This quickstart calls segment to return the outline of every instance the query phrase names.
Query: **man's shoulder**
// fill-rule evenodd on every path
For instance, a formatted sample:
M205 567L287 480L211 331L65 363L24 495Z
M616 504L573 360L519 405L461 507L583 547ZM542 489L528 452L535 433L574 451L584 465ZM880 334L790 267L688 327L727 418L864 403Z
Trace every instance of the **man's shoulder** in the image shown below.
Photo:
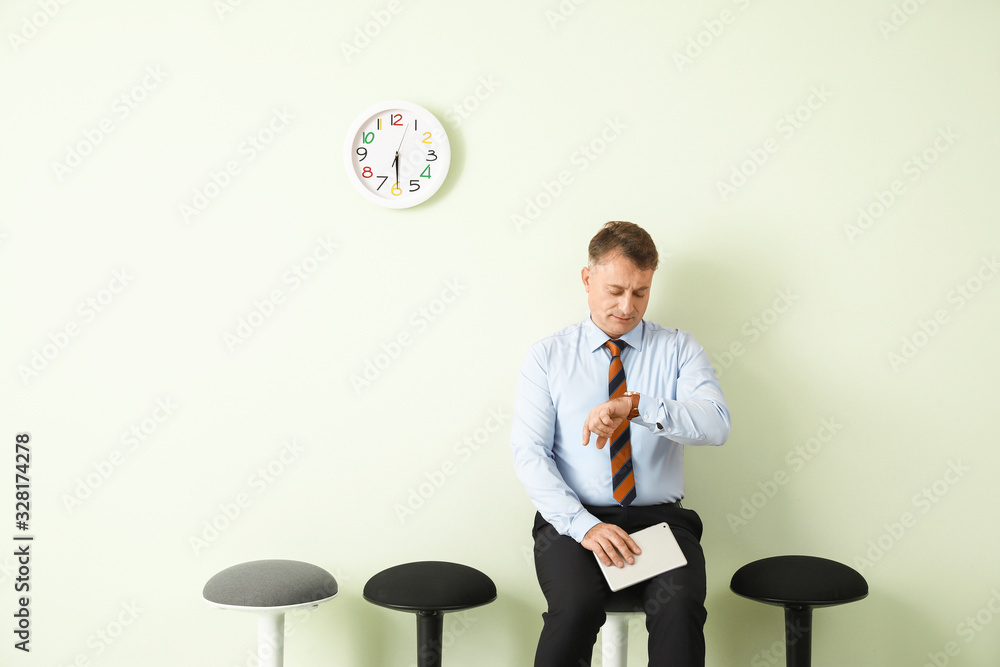
M585 323L577 323L563 328L533 343L526 354L522 368L522 373L534 377L537 371L546 374L554 368L560 367L566 359L574 357L586 342Z
M689 352L700 348L701 346L690 332L680 329L661 325L654 322L643 321L643 334L644 342L648 343L656 348L662 349L661 346L670 346L675 349Z
M656 344L669 344L678 345L683 344L691 336L687 332L679 329L644 320L642 324L644 341Z
M555 350L578 346L581 340L586 338L585 322L580 322L565 327L537 341L532 345L532 349L539 350Z
M651 321L643 320L642 326L644 335L653 336L674 336L685 333L675 328L669 327Z

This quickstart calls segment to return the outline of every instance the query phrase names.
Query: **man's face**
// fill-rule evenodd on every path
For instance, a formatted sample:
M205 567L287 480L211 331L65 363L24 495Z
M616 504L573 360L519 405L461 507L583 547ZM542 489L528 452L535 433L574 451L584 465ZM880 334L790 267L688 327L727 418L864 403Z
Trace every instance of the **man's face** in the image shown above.
M649 293L654 270L640 270L632 261L615 251L602 258L601 263L593 268L585 267L582 271L582 278L588 297L588 304L593 322L611 338L617 339L637 326L642 318L648 305Z

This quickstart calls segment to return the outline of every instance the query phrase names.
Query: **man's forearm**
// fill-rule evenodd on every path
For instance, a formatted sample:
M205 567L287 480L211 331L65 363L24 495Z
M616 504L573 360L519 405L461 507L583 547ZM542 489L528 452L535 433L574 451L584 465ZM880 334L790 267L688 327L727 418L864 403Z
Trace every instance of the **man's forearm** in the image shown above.
M643 425L653 433L685 445L721 445L728 439L731 424L728 408L724 403L710 399L699 399L687 401L676 401L640 395L639 416L632 422Z

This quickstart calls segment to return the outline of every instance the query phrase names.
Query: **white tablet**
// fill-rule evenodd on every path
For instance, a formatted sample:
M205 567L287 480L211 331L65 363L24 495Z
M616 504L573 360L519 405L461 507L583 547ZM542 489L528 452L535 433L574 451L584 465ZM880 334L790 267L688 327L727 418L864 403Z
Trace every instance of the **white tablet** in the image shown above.
M668 524L661 523L631 534L632 538L643 552L636 556L633 564L625 563L624 567L619 568L614 565L606 566L598 560L599 567L604 575L611 590L616 591L652 578L666 571L684 566L687 561Z

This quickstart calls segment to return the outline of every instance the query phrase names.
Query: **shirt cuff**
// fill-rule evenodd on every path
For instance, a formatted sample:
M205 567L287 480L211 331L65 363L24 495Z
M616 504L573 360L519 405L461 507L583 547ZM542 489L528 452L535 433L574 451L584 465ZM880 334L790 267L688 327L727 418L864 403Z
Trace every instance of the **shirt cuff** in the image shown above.
M568 535L580 544L586 535L593 527L602 522L584 509L571 523L568 531Z
M639 415L634 421L639 421L648 428L655 434L666 433L670 433L670 426L666 410L661 410L661 402L658 398L652 397L648 397L640 393L639 408Z

